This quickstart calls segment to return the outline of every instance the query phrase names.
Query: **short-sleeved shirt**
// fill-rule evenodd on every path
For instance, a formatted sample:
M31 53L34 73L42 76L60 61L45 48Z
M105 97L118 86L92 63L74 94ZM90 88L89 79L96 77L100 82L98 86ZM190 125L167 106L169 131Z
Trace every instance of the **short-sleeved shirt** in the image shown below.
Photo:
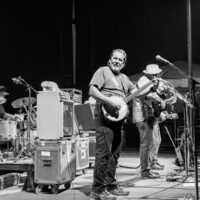
M108 66L103 66L105 67L100 67L94 74L89 84L89 86L93 85L97 87L104 95L109 96L115 95L123 97L123 98L127 96L135 87L134 85L125 74L121 73L120 73L117 75L116 76ZM97 104L95 112L96 115L100 114L100 110L99 103L98 101Z

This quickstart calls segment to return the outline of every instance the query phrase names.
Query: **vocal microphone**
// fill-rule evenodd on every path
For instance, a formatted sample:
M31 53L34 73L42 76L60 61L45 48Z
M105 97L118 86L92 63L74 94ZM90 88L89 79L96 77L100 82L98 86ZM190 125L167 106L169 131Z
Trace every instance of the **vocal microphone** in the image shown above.
M16 84L21 84L21 80L20 82L19 78L12 78L12 81Z
M163 58L159 55L156 55L156 60L169 64L173 64L171 63L167 60Z
M18 76L18 80L22 81L23 79L22 80L21 76Z

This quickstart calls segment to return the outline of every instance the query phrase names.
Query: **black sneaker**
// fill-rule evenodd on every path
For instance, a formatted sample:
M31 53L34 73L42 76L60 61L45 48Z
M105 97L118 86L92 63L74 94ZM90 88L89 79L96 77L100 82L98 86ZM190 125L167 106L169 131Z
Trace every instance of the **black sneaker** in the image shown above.
M159 178L162 177L158 174L160 173L155 173L148 170L147 171L141 172L141 176L142 178L153 179Z
M111 194L117 196L128 196L130 192L131 191L125 191L121 188L118 186L118 187L112 190L106 190Z
M98 193L96 193L92 191L91 192L89 196L89 200L115 200L118 198L114 196L108 192L102 191L104 192Z

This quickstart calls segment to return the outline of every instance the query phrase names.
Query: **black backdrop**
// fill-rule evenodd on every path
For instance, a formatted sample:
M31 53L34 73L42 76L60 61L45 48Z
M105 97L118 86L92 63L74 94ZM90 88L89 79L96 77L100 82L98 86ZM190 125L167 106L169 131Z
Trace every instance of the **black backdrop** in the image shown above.
M187 60L187 31L186 0L142 0L136 1L128 0L124 1L114 0L75 0L75 9L76 19L72 22L72 2L64 3L37 3L35 2L23 4L18 2L10 4L1 3L0 10L0 66L1 71L0 85L5 85L9 93L8 102L4 105L8 111L14 113L15 111L9 104L14 100L28 95L24 87L13 83L11 79L13 77L21 76L37 90L41 90L40 83L45 80L51 80L57 82L60 88L74 87L83 91L83 99L88 98L88 84L93 73L99 66L106 64L110 51L115 48L121 48L125 49L128 55L128 61L124 72L130 76L141 71L147 64L156 62L155 57L158 54L173 62L179 60ZM199 51L200 35L199 21L200 17L200 1L196 0L191 0L192 14L193 63L200 63ZM70 23L75 23L76 27L76 60L77 62L76 85L73 85L72 78L72 31Z

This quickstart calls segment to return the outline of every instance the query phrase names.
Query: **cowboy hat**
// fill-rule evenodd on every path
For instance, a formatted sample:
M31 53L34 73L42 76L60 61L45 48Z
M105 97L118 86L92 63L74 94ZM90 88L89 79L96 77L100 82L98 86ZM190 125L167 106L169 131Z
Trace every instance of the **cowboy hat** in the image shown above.
M147 65L145 70L142 71L146 74L159 74L162 70L162 68L161 70L157 64L150 64L148 65Z

